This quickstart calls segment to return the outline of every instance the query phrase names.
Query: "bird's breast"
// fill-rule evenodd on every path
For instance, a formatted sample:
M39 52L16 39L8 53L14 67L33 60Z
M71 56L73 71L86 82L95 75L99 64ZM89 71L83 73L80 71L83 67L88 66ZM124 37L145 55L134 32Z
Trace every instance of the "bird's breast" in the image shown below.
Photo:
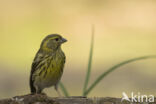
M50 64L47 70L46 74L47 74L44 78L47 82L51 82L52 84L56 84L60 79L62 75L63 71L64 64L65 60L65 58L64 54L59 53L51 57Z

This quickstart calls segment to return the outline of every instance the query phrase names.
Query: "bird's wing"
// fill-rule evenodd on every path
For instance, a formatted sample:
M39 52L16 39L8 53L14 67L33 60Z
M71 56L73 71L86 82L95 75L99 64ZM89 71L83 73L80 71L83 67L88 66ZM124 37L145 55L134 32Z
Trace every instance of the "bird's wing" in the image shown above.
M37 72L43 71L43 69L47 69L48 68L50 64L49 63L51 62L51 58L52 56L51 55L47 55L42 53L38 53L35 58L32 64L31 72L31 76L32 76ZM42 69L42 70L41 71L41 69ZM32 79L33 81L33 78Z
M32 64L31 69L31 74L32 74L38 69L38 65L41 63L44 58L44 55L41 53L37 53L35 58Z
M35 57L31 67L30 81L29 82L30 82L30 89L31 89L31 93L35 93L36 92L36 90L33 84L34 83L33 75L37 69L41 66L41 63L43 63L43 61L45 57L45 55L41 53L38 52ZM43 64L42 65L43 65Z

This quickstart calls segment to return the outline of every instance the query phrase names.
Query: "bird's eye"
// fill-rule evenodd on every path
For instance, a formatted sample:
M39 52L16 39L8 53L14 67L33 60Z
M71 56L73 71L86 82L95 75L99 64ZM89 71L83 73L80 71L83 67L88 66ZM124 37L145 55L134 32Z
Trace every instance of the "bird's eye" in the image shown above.
M58 38L54 39L57 41L60 39Z

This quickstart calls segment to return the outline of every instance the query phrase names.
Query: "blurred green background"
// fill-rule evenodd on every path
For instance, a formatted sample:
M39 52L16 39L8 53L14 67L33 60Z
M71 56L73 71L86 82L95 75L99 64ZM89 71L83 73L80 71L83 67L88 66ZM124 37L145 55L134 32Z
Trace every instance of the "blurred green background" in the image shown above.
M66 55L67 59L62 80L72 96L81 95L85 77L89 54L91 35L91 24L95 24L95 40L92 71L90 83L97 78L98 75L114 65L122 61L140 56L156 54L156 0L0 0L0 73L0 98L13 97L11 96L21 95L29 93L29 77L32 61L38 49L43 38L47 35L53 33L59 33L69 41L62 47ZM156 60L154 59L145 60L136 62L124 66L118 70L112 73L103 80L89 95L91 97L110 96L117 97L121 97L124 90L129 95L133 90L136 95L138 91L142 94L152 94L156 96ZM44 91L50 96L57 96L56 92L52 87Z

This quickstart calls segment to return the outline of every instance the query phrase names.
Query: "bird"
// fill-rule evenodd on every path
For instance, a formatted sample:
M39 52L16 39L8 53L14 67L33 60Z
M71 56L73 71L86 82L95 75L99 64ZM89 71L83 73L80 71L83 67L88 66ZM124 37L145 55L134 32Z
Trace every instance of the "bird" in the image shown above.
M51 34L47 36L46 36L41 43L40 47L32 63L31 68L29 84L30 84L30 90L31 94L40 94L44 93L42 92L44 88L48 88L54 86L54 87L60 97L61 95L58 89L58 85L60 80L63 73L64 65L65 65L66 57L64 53L61 48L61 45L66 42L68 41L60 35L58 34Z

